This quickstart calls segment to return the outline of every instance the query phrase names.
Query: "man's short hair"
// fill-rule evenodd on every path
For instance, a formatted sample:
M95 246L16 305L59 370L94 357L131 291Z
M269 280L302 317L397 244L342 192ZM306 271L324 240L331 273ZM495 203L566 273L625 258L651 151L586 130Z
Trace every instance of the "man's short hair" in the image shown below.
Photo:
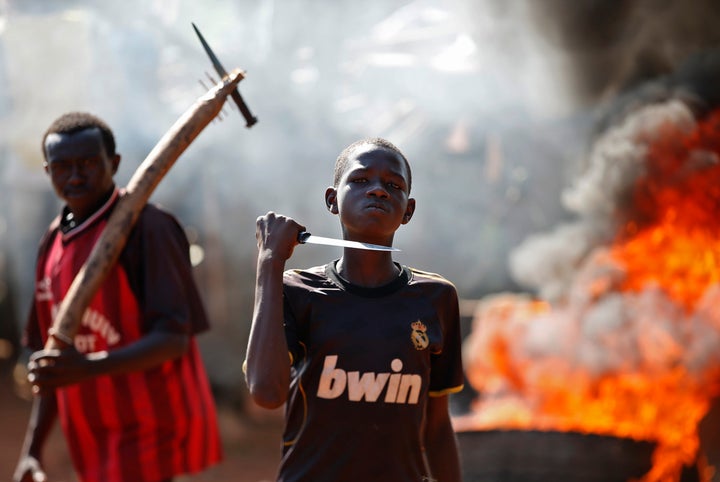
M375 137L369 137L354 142L345 148L340 154L336 160L334 169L333 186L337 187L342 176L347 166L350 157L353 151L360 146L369 145L376 146L380 148L389 150L397 154L404 161L408 176L407 180L409 193L411 189L412 177L411 169L407 159L400 149L392 143L383 138Z
M112 129L100 118L92 114L85 112L68 112L57 118L48 128L43 136L41 146L44 157L45 155L45 143L48 136L53 133L64 134L70 134L87 129L96 128L100 130L103 142L108 156L114 156L116 153L116 147L114 135Z

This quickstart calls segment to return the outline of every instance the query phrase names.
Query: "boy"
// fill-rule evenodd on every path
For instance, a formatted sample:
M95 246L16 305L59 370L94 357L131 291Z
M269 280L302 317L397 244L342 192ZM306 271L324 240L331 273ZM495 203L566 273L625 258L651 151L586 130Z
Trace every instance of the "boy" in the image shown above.
M164 482L179 474L197 472L222 459L214 403L194 336L209 327L205 312L193 278L188 242L182 229L173 216L152 205L145 206L119 258L85 312L80 330L74 339L59 339L70 348L59 351L38 351L31 356L29 378L40 392L35 398L26 438L15 474L15 481L47 480L41 461L41 450L55 419L59 416L78 477L82 482ZM87 258L122 192L116 188L113 178L120 161L112 131L102 120L88 113L72 112L59 117L48 129L43 138L44 167L58 196L66 203L60 216L53 221L42 240L37 260L35 296L25 331L25 344L34 350L43 350L55 314L72 281Z
M458 482L460 475L457 447L449 416L447 395L462 389L458 298L454 286L444 278L395 263L389 252L345 248L341 258L326 265L303 270L285 270L285 263L291 256L303 226L292 219L270 212L257 220L258 261L254 312L245 365L247 382L254 401L265 408L276 408L287 402L283 452L278 477L278 481L423 481ZM344 239L391 246L396 229L410 221L416 204L410 196L411 170L406 158L397 147L384 139L372 138L352 143L336 160L333 186L326 189L325 198L328 211L339 216Z

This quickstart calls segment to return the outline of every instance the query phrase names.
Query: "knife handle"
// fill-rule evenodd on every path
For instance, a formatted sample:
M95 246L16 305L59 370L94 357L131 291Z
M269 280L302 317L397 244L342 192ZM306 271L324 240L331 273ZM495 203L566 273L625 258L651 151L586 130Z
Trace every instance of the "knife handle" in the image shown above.
M307 239L311 234L311 233L304 231L300 231L302 232L299 232L297 239L299 243L304 244Z

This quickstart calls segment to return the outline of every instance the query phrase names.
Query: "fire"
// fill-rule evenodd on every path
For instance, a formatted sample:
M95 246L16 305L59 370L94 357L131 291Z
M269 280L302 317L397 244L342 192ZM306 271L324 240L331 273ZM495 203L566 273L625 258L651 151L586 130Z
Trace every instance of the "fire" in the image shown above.
M467 379L480 394L470 415L453 419L457 430L518 429L569 431L615 436L656 442L652 469L642 481L678 481L683 465L695 464L699 446L697 428L713 398L720 394L720 166L720 110L695 123L667 123L634 133L633 141L639 146L643 162L624 196L622 207L612 211L617 233L606 245L597 246L582 258L563 296L553 302L539 301L523 294L503 294L481 300L464 350Z
M715 112L688 134L665 126L659 138L648 149L646 174L637 180L634 192L633 211L627 214L632 217L615 246L615 255L628 268L628 276L624 289L638 291L649 282L657 282L675 300L691 310L706 288L720 280L720 226L718 222L720 209L720 112ZM654 261L647 263L649 257Z

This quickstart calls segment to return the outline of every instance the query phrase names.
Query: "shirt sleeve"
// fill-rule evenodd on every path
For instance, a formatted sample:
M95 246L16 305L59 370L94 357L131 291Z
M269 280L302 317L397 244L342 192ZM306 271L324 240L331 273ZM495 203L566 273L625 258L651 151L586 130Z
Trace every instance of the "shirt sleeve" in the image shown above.
M429 391L431 396L440 396L458 392L463 389L464 377L461 352L461 334L458 297L454 286L449 285L446 294L441 299L438 309L438 315L443 329L443 347L440 353L431 355L431 370Z
M131 286L138 299L142 315L143 331L158 330L181 333L194 334L207 330L210 325L196 284L189 256L189 243L179 222L170 214L152 205L148 205L142 212L123 252L122 257Z

